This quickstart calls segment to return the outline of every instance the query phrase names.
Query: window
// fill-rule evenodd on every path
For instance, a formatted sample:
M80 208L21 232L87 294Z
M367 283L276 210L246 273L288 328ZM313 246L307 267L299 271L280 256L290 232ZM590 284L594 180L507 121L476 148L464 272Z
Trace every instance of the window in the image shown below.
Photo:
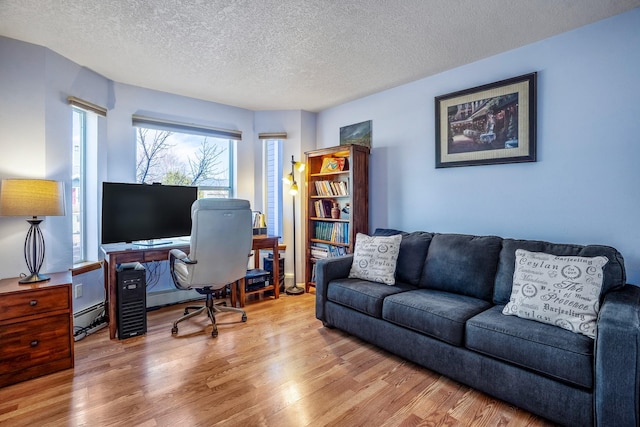
M74 107L72 110L72 179L72 228L73 250L73 263L75 264L86 260L85 227L85 222L84 210L85 202L84 198L85 188L85 160L86 138L86 120L87 112Z
M265 163L264 167L265 175L265 212L267 224L267 235L273 235L282 236L282 214L283 204L282 195L283 191L282 176L284 167L282 159L283 143L282 139L266 139L264 142L264 155Z
M98 243L99 237L98 218L98 141L100 136L104 137L106 130L106 123L102 118L106 117L107 112L106 108L69 95L67 99L71 107L72 143L72 198L71 202L72 218L73 264L98 259Z
M72 197L71 203L72 221L73 264L98 259L98 240L97 185L97 150L99 134L99 126L105 126L99 124L100 118L104 116L106 110L101 110L99 115L93 111L79 107L82 101L75 98L70 98L72 121ZM85 104L95 109L92 104Z
M150 183L157 182L167 185L180 185L197 186L199 190L199 197L219 197L228 198L234 195L233 168L234 142L242 137L239 132L216 129L155 120L134 115L133 120L136 133L137 154L136 179L137 183Z

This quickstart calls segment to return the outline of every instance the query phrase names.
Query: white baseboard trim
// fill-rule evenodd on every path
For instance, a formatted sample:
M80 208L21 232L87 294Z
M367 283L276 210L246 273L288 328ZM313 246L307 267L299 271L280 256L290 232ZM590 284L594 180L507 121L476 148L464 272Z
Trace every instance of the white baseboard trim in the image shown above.
M74 322L74 327L81 328L87 327L89 325L96 319L103 314L105 306L104 301L99 303L73 314Z

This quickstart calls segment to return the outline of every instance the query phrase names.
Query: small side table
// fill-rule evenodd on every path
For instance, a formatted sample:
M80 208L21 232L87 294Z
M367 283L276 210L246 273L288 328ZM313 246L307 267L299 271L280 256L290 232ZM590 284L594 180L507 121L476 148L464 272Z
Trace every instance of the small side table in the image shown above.
M0 297L2 301L0 308L0 387L74 367L74 349L72 307L72 282L70 272L49 274L50 281L28 284L18 284L20 278L0 279Z
M279 263L275 262L273 267L274 273L274 281L270 285L250 292L246 292L244 280L232 284L232 305L235 306L238 302L240 307L244 307L247 295L268 291L272 291L275 299L279 299L279 279L280 275L285 273L279 271ZM269 249L273 251L274 259L279 259L279 236L258 235L254 235L252 249L254 252L254 267L259 269L260 255L260 249Z

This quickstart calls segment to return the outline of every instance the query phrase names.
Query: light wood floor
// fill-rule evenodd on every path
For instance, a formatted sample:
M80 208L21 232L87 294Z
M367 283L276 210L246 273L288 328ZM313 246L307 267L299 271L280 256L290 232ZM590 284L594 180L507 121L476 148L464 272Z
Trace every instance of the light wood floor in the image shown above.
M339 331L324 328L314 316L314 293L304 295L249 301L246 307L248 321L242 324L237 314L223 314L219 319L219 337L211 338L205 315L181 323L179 335L175 337L170 334L171 322L182 314L182 305L172 306L148 313L148 332L145 336L110 342L106 328L75 344L75 368L0 389L0 425L17 426L386 426L550 426L548 422L390 354Z

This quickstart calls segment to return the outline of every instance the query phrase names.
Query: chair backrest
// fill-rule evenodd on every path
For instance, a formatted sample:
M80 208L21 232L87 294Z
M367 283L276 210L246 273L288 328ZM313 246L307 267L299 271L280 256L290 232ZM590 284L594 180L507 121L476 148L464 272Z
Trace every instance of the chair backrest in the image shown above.
M187 265L188 274L187 283L181 283L191 288L210 286L214 288L219 288L240 279L246 275L249 254L252 248L252 225L250 204L247 200L233 199L203 198L194 202L191 209L192 225L189 259L197 263Z

